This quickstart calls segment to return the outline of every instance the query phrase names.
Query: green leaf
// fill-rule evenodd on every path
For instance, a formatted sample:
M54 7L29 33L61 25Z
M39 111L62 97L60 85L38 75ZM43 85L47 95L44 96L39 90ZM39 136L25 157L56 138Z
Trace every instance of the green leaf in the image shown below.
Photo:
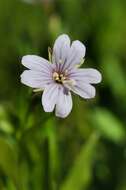
M111 88L113 94L114 93L118 98L119 100L120 96L122 98L125 100L126 92L126 87L125 83L126 79L125 74L118 59L116 58L118 57L111 56L107 56L109 57L104 57L103 60L103 68L104 74L106 81L108 81L109 84ZM111 64L111 68L114 68L112 73L111 71L110 66ZM116 83L115 81L116 78Z
M117 117L116 117L110 112L104 109L98 108L100 109L96 109L96 110L92 115L93 120L93 124L99 131L100 129L101 134L113 141L115 142L119 142L123 140L124 140L125 136L125 131L121 122L122 121L119 121Z
M56 131L56 127L54 126L56 126L54 118L50 118L50 120L49 118L45 125L45 136L47 139L48 144L49 158L48 162L49 166L49 175L50 185L52 190L58 189L57 184L58 179L59 175L59 162L58 145L57 141L58 139L58 135Z
M61 190L85 190L88 186L91 180L92 176L92 167L94 158L94 154L96 150L96 146L98 141L98 136L97 134L93 134L88 141L82 148L79 155L70 171L69 175L68 176L63 184L60 189Z
M6 175L11 178L11 179L15 185L16 187L18 184L18 175L17 160L16 150L14 148L13 144L8 140L2 137L0 137L0 166L5 174Z
M0 105L0 130L6 133L10 133L8 134L13 133L13 127L10 122L8 118L8 115L6 109L5 110L4 106Z

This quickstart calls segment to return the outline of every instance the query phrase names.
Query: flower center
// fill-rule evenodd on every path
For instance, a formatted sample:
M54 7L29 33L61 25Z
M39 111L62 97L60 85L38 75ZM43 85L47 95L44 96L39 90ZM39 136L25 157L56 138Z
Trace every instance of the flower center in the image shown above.
M53 80L57 82L58 83L62 84L65 79L66 81L66 76L65 78L64 74L60 73L62 74L56 73L58 72L54 72L53 75Z

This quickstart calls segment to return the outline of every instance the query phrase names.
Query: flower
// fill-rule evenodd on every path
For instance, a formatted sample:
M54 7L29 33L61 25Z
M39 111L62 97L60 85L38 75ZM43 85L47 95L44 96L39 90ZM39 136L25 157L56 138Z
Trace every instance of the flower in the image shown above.
M29 69L24 71L21 75L21 82L26 85L33 88L43 90L42 100L42 104L45 112L52 112L55 108L55 113L57 117L65 118L71 112L72 108L72 102L71 91L77 94L83 98L88 99L95 97L95 88L91 85L101 82L101 76L100 72L95 69L88 68L84 69L79 67L82 62L85 55L86 50L84 45L78 40L74 41L70 45L70 38L65 34L61 34L56 40L54 44L53 51L52 50L51 62L41 57L34 55L27 55L22 58L22 64Z

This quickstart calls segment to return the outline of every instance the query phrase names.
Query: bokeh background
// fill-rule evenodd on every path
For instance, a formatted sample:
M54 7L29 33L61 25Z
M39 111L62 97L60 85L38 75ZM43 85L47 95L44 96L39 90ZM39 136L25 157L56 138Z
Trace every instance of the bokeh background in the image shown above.
M0 3L0 190L102 190L126 190L126 73L126 0L31 0L1 0ZM102 83L96 85L97 93L96 98L87 101L82 99L77 96L73 96L74 106L72 112L66 119L62 119L56 118L54 114L44 113L41 103L41 94L32 92L30 88L26 87L20 83L20 75L25 68L20 64L22 56L28 54L35 54L48 58L48 46L52 47L56 37L62 33L66 33L70 36L72 40L78 39L85 44L87 49L85 62L83 67L92 67L98 69L102 74L103 78Z

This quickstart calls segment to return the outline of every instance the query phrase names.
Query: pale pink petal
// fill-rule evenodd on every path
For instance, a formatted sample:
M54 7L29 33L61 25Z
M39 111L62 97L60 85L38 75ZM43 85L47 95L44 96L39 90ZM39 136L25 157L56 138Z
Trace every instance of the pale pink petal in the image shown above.
M87 83L96 84L100 82L101 82L102 78L101 74L98 70L89 68L90 69L73 69L69 72L69 76L70 78L76 80L74 81L79 81L83 83Z
M29 69L37 71L40 71L48 73L52 71L52 67L50 63L45 59L39 56L33 55L25 55L27 56L23 56L22 60L22 64Z
M53 62L57 64L57 65L61 64L65 63L64 62L67 58L68 54L70 50L70 40L68 36L69 35L64 34L62 35L60 35L56 40L54 44L53 51Z
M59 117L64 118L68 116L72 109L72 100L71 93L69 91L65 92L65 89L61 88L63 89L59 90L59 94L58 99L56 105L56 116Z
M73 41L73 42L70 49L67 60L65 64L64 69L66 69L74 67L77 65L79 65L83 59L85 55L86 49L85 47L80 41L76 40L77 41Z
M52 112L54 110L58 96L59 87L58 86L56 83L54 83L50 85L47 85L43 93L42 98L42 104L45 112Z
M51 76L46 75L48 74L43 74L42 72L29 70L25 70L21 75L21 82L26 85L33 88L42 88L42 90L45 86L45 85L49 84L53 82Z
M95 96L95 92L96 94L95 88L90 84L88 84L80 82L76 82L76 85L70 85L70 83L66 83L64 84L68 89L72 91L76 94L77 94L83 98L88 99L96 97Z

